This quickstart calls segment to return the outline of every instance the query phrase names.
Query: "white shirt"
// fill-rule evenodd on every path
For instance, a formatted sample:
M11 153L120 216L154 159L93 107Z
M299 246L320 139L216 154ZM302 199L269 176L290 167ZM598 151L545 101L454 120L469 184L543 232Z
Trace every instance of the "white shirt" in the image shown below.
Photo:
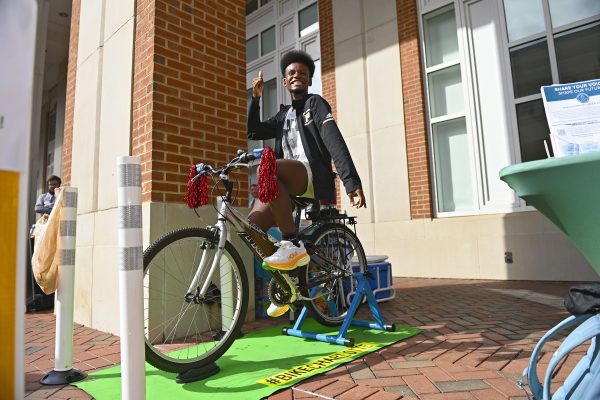
M282 146L285 159L297 160L305 163L309 163L305 153L297 124L296 110L292 107L291 107L288 112L285 119L283 129Z

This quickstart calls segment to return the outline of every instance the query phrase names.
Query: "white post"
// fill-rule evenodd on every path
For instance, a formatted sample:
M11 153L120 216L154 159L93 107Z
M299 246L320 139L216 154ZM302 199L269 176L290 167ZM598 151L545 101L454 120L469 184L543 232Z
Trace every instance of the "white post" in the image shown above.
M60 385L78 381L84 379L87 375L76 369L72 368L73 340L74 286L76 239L77 205L78 188L64 187L62 198L62 208L60 212L59 235L57 249L59 259L57 285L55 306L56 318L55 361L55 368L39 381L47 385Z
M117 158L117 166L119 222L118 236L119 252L120 338L121 348L122 400L128 400L145 399L145 369L144 338L143 279L141 182L140 158L136 157L125 156Z

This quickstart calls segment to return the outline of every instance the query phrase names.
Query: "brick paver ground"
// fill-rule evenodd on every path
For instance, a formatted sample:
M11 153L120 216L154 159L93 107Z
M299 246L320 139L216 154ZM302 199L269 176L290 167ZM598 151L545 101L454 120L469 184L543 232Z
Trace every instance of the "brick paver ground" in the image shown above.
M477 400L526 399L525 393L517 387L516 382L527 363L534 345L544 332L568 315L562 305L562 297L573 283L565 282L488 281L427 279L397 279L394 283L396 299L380 304L386 321L420 327L423 333L380 350L323 374L308 379L291 388L272 395L271 400L287 400L305 399L376 400L413 399L434 400L473 399ZM53 367L54 337L54 317L52 313L27 314L25 360L27 399L90 399L86 393L74 387L43 387L37 381ZM119 338L78 324L75 329L74 366L88 372L119 363ZM558 386L586 349L572 353L555 376ZM561 337L549 342L539 364L544 370L552 353L560 343ZM244 326L245 332L283 321L262 319Z

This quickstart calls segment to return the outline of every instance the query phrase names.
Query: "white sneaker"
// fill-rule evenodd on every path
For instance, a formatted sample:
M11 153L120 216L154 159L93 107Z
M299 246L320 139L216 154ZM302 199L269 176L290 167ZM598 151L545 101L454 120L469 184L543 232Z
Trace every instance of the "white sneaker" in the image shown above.
M286 313L290 308L291 307L287 304L286 304L282 306L278 306L273 303L271 303L267 310L267 313L269 317L278 317Z
M281 240L276 246L280 248L272 255L264 259L264 262L268 264L271 268L283 271L290 271L300 266L308 264L310 260L310 258L302 242L299 242L300 246L296 246L292 241Z

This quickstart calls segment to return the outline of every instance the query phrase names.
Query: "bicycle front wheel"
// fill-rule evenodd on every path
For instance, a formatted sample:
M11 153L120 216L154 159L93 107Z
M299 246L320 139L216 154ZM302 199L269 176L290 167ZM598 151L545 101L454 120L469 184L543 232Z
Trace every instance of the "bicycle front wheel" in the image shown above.
M239 334L248 307L248 280L241 258L230 242L226 243L219 261L208 283L208 272L216 254L218 239L211 231L199 228L186 228L169 233L152 244L144 253L144 312L146 360L158 369L170 372L183 372L193 368L199 368L216 361L228 349ZM190 287L203 257L207 263L194 287ZM206 282L208 289L203 296L200 292Z
M353 294L353 276L355 272L365 272L367 268L366 256L358 237L345 225L333 223L320 226L311 236L312 247L311 262L298 270L301 295L312 299L304 301L305 306L316 321L325 326L338 326L342 324L350 306Z

